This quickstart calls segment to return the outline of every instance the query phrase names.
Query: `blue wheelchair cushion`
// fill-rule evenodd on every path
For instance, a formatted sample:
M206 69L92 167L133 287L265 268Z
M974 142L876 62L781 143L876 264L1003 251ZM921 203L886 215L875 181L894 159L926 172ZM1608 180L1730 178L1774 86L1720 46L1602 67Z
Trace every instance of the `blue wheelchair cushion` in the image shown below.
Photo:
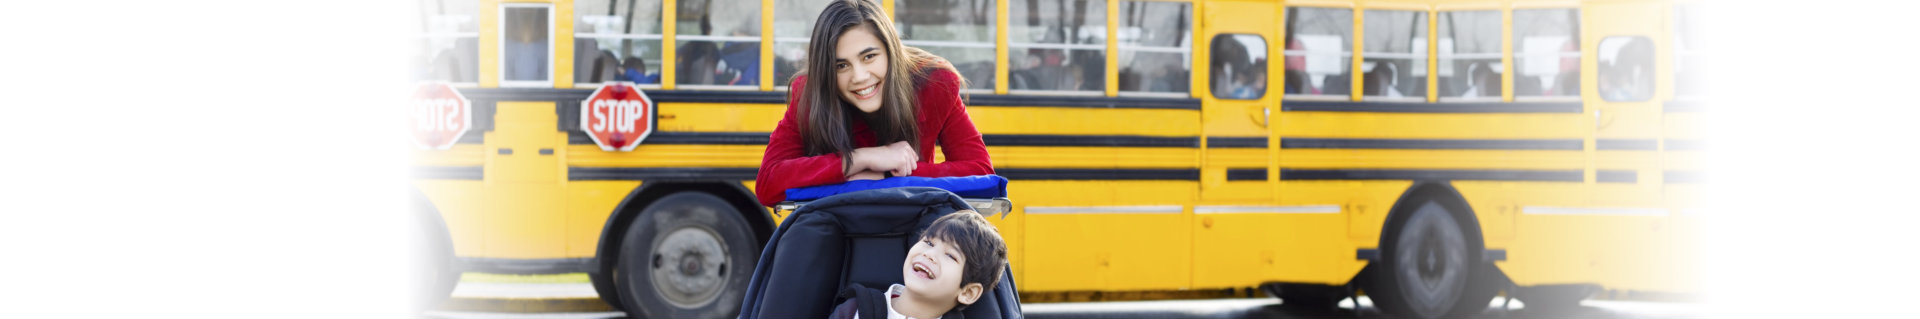
M996 175L975 175L971 176L933 178L912 176L894 177L877 180L863 180L849 181L844 183L795 188L786 191L786 199L792 201L809 201L839 194L874 189L901 187L933 187L949 191L964 198L989 198L1006 197L1007 178Z

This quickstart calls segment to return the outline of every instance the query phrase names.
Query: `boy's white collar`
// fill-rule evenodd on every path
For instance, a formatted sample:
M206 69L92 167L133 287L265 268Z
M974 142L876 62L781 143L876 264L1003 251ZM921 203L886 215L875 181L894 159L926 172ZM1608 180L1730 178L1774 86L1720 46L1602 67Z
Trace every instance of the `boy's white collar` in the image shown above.
M887 319L913 319L902 314L895 310L893 304L895 299L898 299L903 296L906 291L903 284L894 284L889 287L885 294L887 297ZM931 319L939 319L938 317Z

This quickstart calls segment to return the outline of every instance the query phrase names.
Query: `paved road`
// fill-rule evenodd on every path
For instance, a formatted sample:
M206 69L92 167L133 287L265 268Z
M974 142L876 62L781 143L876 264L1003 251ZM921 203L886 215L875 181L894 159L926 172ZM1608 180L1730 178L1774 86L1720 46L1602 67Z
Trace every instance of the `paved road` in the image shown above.
M1036 319L1065 319L1098 318L1102 319L1161 318L1279 318L1292 319L1329 318L1349 319L1360 318L1394 318L1373 307L1363 296L1357 311L1349 301L1343 301L1340 309L1319 311L1296 309L1281 304L1276 298L1154 301L1027 304L1022 307L1028 317ZM1520 319L1529 318L1615 319L1674 319L1703 317L1700 305L1688 303L1613 301L1586 301L1580 308L1550 312L1526 308L1517 301L1507 308L1501 308L1501 299L1496 298L1487 310L1474 318ZM425 314L432 318L487 319L579 319L624 318L622 313L601 311L581 312L515 313L468 311L435 311Z
M1343 301L1339 310L1304 310L1282 305L1279 300L1271 298L1124 302L1033 304L1023 305L1024 314L1033 319L1066 319L1089 318L1115 319L1136 318L1309 318L1395 318L1373 307L1363 296L1360 300L1361 307L1356 311L1351 301ZM1580 308L1555 311L1528 309L1516 301L1507 309L1500 308L1501 299L1495 298L1488 310L1473 318L1495 318L1508 319L1531 318L1617 319L1670 319L1703 317L1699 304L1679 303L1612 301L1586 301Z

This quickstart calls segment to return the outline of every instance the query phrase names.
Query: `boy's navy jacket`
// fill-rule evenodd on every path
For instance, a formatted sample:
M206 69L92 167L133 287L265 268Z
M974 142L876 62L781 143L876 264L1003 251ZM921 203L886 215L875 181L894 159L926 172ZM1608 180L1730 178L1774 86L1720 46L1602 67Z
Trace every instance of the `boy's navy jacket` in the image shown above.
M827 318L840 302L836 296L854 286L886 287L903 281L902 264L917 235L939 217L970 208L961 197L941 189L926 187L903 187L860 191L831 196L814 201L794 212L775 230L760 256L742 303L740 318ZM965 317L974 319L1021 318L1014 280L1008 267L997 286L990 289L975 303L961 311Z
M885 291L866 287L855 284L839 294L839 298L846 301L836 306L828 319L856 319L860 318L877 319L884 319L888 318L889 298ZM954 309L947 312L939 317L939 319L964 319L965 315L961 309Z
M933 178L914 176L893 177L877 180L856 180L843 183L796 188L786 190L786 199L792 201L808 201L843 193L865 190L900 187L931 187L943 189L965 198L989 198L1006 197L1006 185L1009 180L997 175L976 175L972 176L946 177Z

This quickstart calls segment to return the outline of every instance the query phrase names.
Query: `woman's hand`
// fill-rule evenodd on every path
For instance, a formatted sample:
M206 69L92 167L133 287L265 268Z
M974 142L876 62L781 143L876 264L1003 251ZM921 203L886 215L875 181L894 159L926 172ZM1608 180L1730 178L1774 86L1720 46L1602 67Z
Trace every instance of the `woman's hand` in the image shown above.
M916 167L918 159L917 155L905 141L901 141L884 146L861 148L854 150L851 154L851 166L847 168L849 178L859 173L868 171L877 172L891 172L895 176L909 176Z
M847 177L847 181L862 180L879 180L885 178L884 173L872 171L862 171Z

